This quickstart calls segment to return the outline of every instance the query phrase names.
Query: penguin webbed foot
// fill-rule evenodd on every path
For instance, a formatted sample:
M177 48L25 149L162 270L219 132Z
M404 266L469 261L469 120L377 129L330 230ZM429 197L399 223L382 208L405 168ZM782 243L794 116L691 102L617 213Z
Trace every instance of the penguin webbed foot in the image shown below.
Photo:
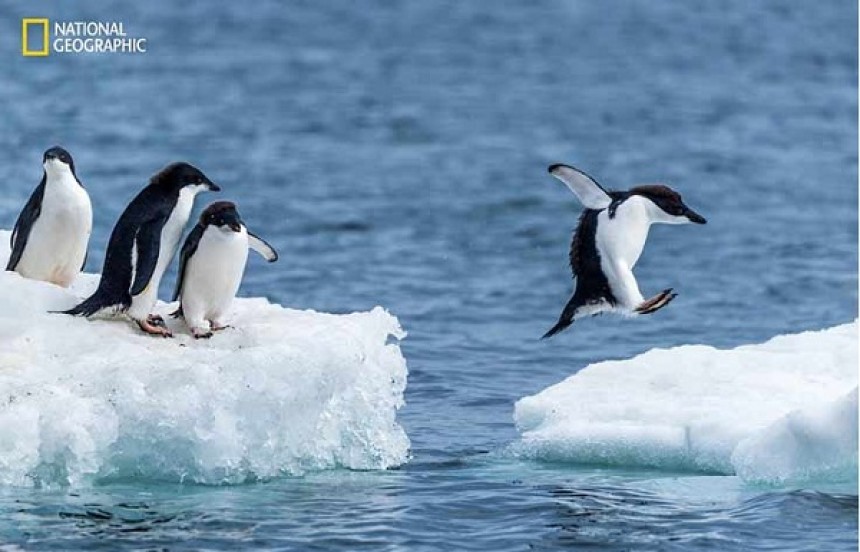
M664 307L672 301L677 295L677 293L673 293L673 288L668 288L637 306L634 310L637 314L651 314Z
M173 337L171 332L167 328L165 321L161 316L155 315L150 315L144 320L140 320L136 321L141 330L150 335L155 335L167 338Z

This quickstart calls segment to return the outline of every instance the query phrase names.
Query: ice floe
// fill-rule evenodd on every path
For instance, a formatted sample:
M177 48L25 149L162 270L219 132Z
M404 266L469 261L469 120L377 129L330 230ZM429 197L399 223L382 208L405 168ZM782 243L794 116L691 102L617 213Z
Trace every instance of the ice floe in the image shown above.
M406 385L407 367L396 340L405 336L396 318L380 307L368 312L339 315L287 309L262 299L239 299L234 303L230 329L202 342L191 338L178 321L171 321L179 334L173 339L147 337L122 320L87 320L47 312L67 308L94 289L99 277L83 273L69 290L23 278L14 273L0 272L0 485L88 484L93 481L127 478L208 483L236 483L329 468L383 469L404 463L410 442L396 419ZM8 232L0 232L0 263L5 264L8 253ZM159 302L156 309L166 316L171 307Z
M819 478L857 478L857 390L858 327L856 322L823 330L776 337L765 343L724 350L698 344L665 350L652 350L631 359L592 364L558 384L517 402L514 417L522 438L513 448L517 454L533 459L588 464L662 468L738 475L749 481L781 483Z

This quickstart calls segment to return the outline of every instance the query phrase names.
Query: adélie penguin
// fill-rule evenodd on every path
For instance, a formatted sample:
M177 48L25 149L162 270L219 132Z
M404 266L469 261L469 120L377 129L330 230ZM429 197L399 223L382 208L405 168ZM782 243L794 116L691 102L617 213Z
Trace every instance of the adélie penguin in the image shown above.
M679 194L667 186L658 184L637 186L627 191L607 191L586 173L568 165L554 164L549 167L550 174L565 183L579 199L585 208L573 237L570 253L570 265L576 280L575 290L556 324L542 338L547 338L565 329L577 319L610 311L631 315L651 314L668 304L677 295L670 289L664 290L648 300L643 298L632 270L641 255L651 225L656 223L675 224L706 224L706 219L688 207Z
M15 271L27 278L49 282L64 287L69 286L85 264L93 217L90 198L77 176L72 156L62 147L54 146L43 153L43 179L33 192L18 217L11 236L11 251L6 270Z
M247 260L249 246L271 263L278 259L277 253L268 243L249 231L240 216L233 202L219 201L211 204L203 211L197 224L189 234L181 250L179 270L173 300L179 299L180 305L174 316L183 317L195 338L210 338L213 332L226 328L224 318L239 288Z
M128 205L114 227L109 240L99 286L93 295L64 313L74 315L91 316L105 311L124 312L146 333L171 337L162 317L152 314L162 276L174 255L191 212L195 196L202 191L220 191L219 187L198 169L183 161L167 166L152 177L149 183Z

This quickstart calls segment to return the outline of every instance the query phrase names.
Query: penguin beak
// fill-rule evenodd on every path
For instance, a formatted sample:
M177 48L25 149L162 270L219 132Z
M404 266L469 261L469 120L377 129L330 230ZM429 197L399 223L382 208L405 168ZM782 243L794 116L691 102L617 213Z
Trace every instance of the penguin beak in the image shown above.
M686 207L684 215L692 222L698 224L705 224L708 222L705 218L694 211Z
M208 180L207 179L206 183L208 190L211 191L216 192L221 191L221 188L213 182Z
M224 217L224 224L228 227L233 231L237 233L241 232L242 227L242 223L241 219L238 215L238 213L232 212L227 212Z

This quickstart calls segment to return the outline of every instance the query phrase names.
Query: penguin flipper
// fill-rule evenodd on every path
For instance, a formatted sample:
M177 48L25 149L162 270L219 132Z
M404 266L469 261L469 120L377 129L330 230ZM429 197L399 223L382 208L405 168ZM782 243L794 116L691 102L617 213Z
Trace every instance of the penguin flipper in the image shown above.
M30 232L34 224L41 214L41 206L45 189L45 177L33 192L19 215L14 227L10 240L11 253L6 268L9 271L15 270L22 256L28 240Z
M187 237L181 250L180 257L180 262L177 274L177 278L174 292L171 300L176 301L180 296L182 289L188 261L197 250L200 240L205 230L205 225L198 223L192 230ZM172 315L175 318L181 315L182 310L181 307Z
M140 226L135 238L135 243L137 250L137 258L135 276L131 291L131 296L136 296L143 292L149 284L156 267L159 257L160 249L161 231L166 221L163 217L149 220Z
M279 256L272 246L268 244L265 240L248 231L248 235L249 247L261 255L268 262L274 262L278 260Z
M609 207L613 200L610 194L593 178L584 172L571 166L562 164L553 164L548 168L548 172L561 181L578 197L583 206L589 209L601 210Z

